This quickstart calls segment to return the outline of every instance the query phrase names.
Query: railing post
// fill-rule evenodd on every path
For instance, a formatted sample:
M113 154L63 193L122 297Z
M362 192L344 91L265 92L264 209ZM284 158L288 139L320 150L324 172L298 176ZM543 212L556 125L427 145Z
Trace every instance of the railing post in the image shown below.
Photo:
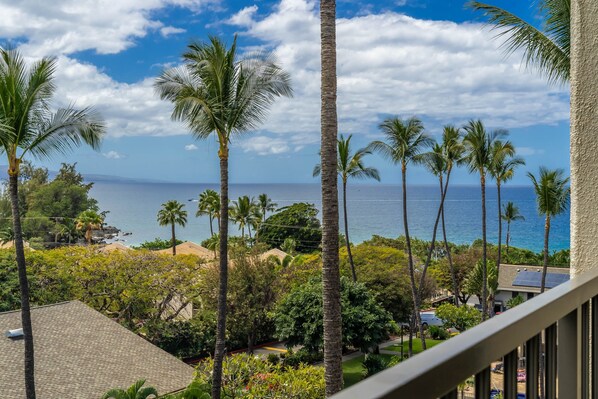
M572 399L581 397L581 383L579 369L581 353L578 336L578 308L558 321L557 325L558 335L557 379L558 393L558 398L570 398Z
M542 336L536 335L528 340L525 345L526 363L526 397L533 398L538 398L539 366L541 337Z
M486 367L475 375L475 398L485 398L489 397L490 393L490 384L491 376L490 367Z
M598 337L598 296L594 296L591 301L591 337L590 335L591 343L591 383L592 399L598 399L598 345L597 341Z
M545 395L546 399L557 399L557 388L556 384L557 374L557 326L556 323L545 329L545 374L546 388Z
M504 385L503 387L505 399L516 399L517 395L517 383L518 357L518 350L517 348L504 356L503 366L504 372Z
M581 395L582 399L589 399L590 372L589 368L590 364L590 355L589 318L590 314L589 305L589 301L581 305L581 322L580 341L581 351L580 355L581 367Z

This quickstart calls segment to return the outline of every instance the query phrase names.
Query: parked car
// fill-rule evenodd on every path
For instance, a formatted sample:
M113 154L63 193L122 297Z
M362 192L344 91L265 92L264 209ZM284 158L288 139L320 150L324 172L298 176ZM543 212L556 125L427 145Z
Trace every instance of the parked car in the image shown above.
M443 325L443 321L439 318L436 316L435 312L421 312L420 315L422 325L424 328L430 326L441 326Z

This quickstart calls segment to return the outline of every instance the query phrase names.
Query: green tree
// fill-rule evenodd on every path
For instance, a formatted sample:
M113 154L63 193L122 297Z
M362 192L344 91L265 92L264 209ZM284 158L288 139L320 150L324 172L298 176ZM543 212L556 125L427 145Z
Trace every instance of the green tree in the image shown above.
M305 284L294 289L279 302L274 316L277 336L281 339L286 341L287 346L303 345L309 352L318 352L324 348L324 333L322 303L322 283L320 279L312 279ZM388 337L388 333L393 331L396 327L392 321L391 315L380 306L370 291L361 283L356 283L345 277L341 277L342 343L367 352Z
M93 210L86 210L78 215L75 221L75 225L76 229L80 231L84 231L85 240L88 244L92 244L92 231L98 229L102 228L103 219L98 213Z
M251 227L256 225L254 224L262 218L259 212L258 206L253 199L246 196L240 196L237 201L233 201L233 204L230 209L230 219L241 228L241 236L244 241L245 235L245 227L248 228L249 239L251 240Z
M509 141L501 141L499 140L494 142L491 150L492 154L488 171L496 183L497 189L498 222L497 266L500 272L502 244L502 214L501 191L502 183L505 183L514 177L515 170L518 166L526 164L523 159L515 156L515 149Z
M350 142L353 135L349 135L346 140L342 134L338 140L338 174L341 178L342 182L343 204L343 212L345 231L345 241L350 264L351 268L353 281L357 281L357 277L354 264L352 257L349 235L347 207L347 182L349 178L360 179L371 178L380 181L379 173L377 169L370 167L366 167L363 162L363 158L372 152L366 149L360 149L353 153L351 150ZM319 164L314 167L313 176L319 176L321 172L321 165Z
M466 132L463 142L466 149L465 160L469 169L470 173L478 173L480 177L482 212L482 286L482 297L487 297L488 288L486 283L487 279L487 260L486 197L486 180L488 171L491 165L492 155L492 150L495 143L507 134L505 130L499 130L488 133L481 120L470 120L464 128ZM487 303L485 300L482 304L482 319L485 320L488 315Z
M172 119L186 122L194 137L202 139L215 135L219 145L218 154L220 161L220 206L219 253L220 271L220 281L218 330L214 358L214 380L212 395L213 399L220 399L222 364L225 351L226 311L228 249L228 173L229 145L235 137L259 126L264 119L271 104L280 96L290 97L292 93L289 75L280 68L269 53L257 52L238 58L236 36L230 49L217 37L212 36L208 43L191 43L183 57L184 62L182 66L164 71L156 81L155 87L161 98L174 103Z
M535 26L537 22L529 23L502 8L475 1L469 4L475 9L484 12L489 19L489 23L501 32L497 36L501 38L506 38L503 45L508 55L520 49L524 49L524 59L527 65L536 68L552 82L565 83L570 80L570 16L571 4L570 0L541 0L537 2L539 14L542 19L542 25L540 29Z
M258 234L260 241L271 247L281 247L287 238L292 238L295 242L295 250L301 253L308 253L318 249L322 238L322 232L320 222L317 217L318 211L314 205L306 203L294 203L296 204L281 208L274 214L269 217L261 225L259 229Z
M102 399L141 399L158 398L158 394L155 388L151 387L143 387L145 380L139 380L127 389L112 389L102 396Z
M480 323L481 319L481 316L478 310L470 306L466 306L458 307L452 304L443 304L436 309L436 316L442 320L445 328L454 328L460 331L464 331Z
M144 249L154 251L162 250L167 249L172 247L172 240L156 238L151 241L146 241L142 243L138 246L132 248L137 249ZM184 241L177 239L174 245L180 245Z
M218 225L220 228L220 197L216 191L211 189L207 189L199 195L198 208L196 215L198 217L204 215L208 215L209 219L210 229L210 235L214 236L213 223L214 218L218 221Z
M173 255L176 255L176 242L175 225L185 226L187 222L187 212L183 209L184 205L176 200L171 200L162 204L161 208L158 212L157 216L157 220L160 226L171 226L171 242Z
M512 222L519 220L525 220L524 216L520 214L519 209L513 202L509 201L503 206L503 210L501 215L501 219L507 222L506 243L506 253L507 261L509 261L509 246L511 237L510 230L510 226Z
M468 275L465 284L465 289L469 294L477 296L480 303L484 308L483 304L486 303L486 308L489 301L490 301L498 288L498 270L494 261L490 260L487 261L486 268L487 273L484 273L484 265L482 259L475 264L475 265ZM484 281L484 277L486 277L486 281ZM482 312L482 319L484 316Z
M528 176L532 181L536 195L537 205L539 214L544 215L545 219L544 247L543 256L543 268L540 293L543 293L545 289L545 283L548 264L549 252L549 237L551 222L552 218L564 212L568 208L570 189L568 186L569 178L564 176L564 171L560 169L550 170L544 167L540 167L538 177L534 176L532 173L528 172Z
M104 125L100 118L88 108L79 110L70 107L58 109L55 113L51 112L50 102L56 90L53 75L56 68L56 59L44 58L28 66L17 50L0 49L0 144L8 163L9 188L11 199L14 237L21 294L21 312L24 337L24 369L26 399L35 399L34 350L29 301L29 293L25 260L19 203L18 184L21 164L27 155L39 158L47 158L55 153L63 153L84 143L97 150L104 131Z
M273 212L275 211L278 204L272 201L272 199L265 193L263 193L258 196L258 207L262 216L262 222L265 222L267 214L267 212Z
M395 164L399 164L401 168L403 225L405 233L407 251L409 263L409 271L413 300L415 322L419 327L422 343L422 349L426 348L425 338L419 316L420 301L415 278L415 271L411 243L411 239L409 233L407 203L407 167L409 163L416 164L423 162L422 154L426 148L433 145L433 141L424 131L424 126L420 119L414 117L404 120L394 117L386 120L379 126L386 138L387 142L379 141L375 141L370 144L369 149L379 152L383 156Z

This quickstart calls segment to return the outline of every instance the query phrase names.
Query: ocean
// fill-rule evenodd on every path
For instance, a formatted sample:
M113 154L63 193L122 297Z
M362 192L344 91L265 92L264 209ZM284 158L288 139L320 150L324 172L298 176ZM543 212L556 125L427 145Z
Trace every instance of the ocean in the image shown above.
M155 238L170 239L170 228L157 225L156 215L162 203L171 200L177 200L185 204L188 215L188 224L184 227L177 226L177 238L199 242L210 236L208 216L195 217L198 202L193 202L203 190L210 188L218 191L218 184L145 183L133 182L95 182L90 194L99 201L100 210L109 211L105 222L131 234L118 237L127 245L135 245ZM373 184L348 184L348 194L349 234L352 242L359 243L375 235L395 238L403 234L401 187L397 185ZM457 243L470 243L481 236L481 195L479 186L449 186L445 207L448 240ZM526 220L514 222L511 226L511 245L539 252L543 249L544 218L537 213L535 195L532 187L507 186L501 189L502 204L513 200ZM320 209L321 205L319 184L230 184L230 199L234 200L243 195L255 196L265 192L280 207L297 202L308 202ZM408 219L411 236L430 241L439 202L439 186L408 186ZM553 219L550 234L550 251L569 248L569 211ZM487 233L489 242L497 242L498 233L496 188L490 185L487 189ZM503 223L503 243L507 225ZM341 231L345 231L341 212ZM231 224L231 233L236 233L236 228Z

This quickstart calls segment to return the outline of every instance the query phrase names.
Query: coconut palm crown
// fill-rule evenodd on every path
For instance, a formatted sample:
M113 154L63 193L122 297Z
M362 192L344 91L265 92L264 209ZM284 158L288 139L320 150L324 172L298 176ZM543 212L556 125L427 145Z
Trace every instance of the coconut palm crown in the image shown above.
M158 212L157 217L158 225L165 226L171 225L171 239L173 255L176 255L176 242L175 225L185 226L187 222L187 211L183 210L184 206L185 205L175 200L171 200L162 204L161 208Z

